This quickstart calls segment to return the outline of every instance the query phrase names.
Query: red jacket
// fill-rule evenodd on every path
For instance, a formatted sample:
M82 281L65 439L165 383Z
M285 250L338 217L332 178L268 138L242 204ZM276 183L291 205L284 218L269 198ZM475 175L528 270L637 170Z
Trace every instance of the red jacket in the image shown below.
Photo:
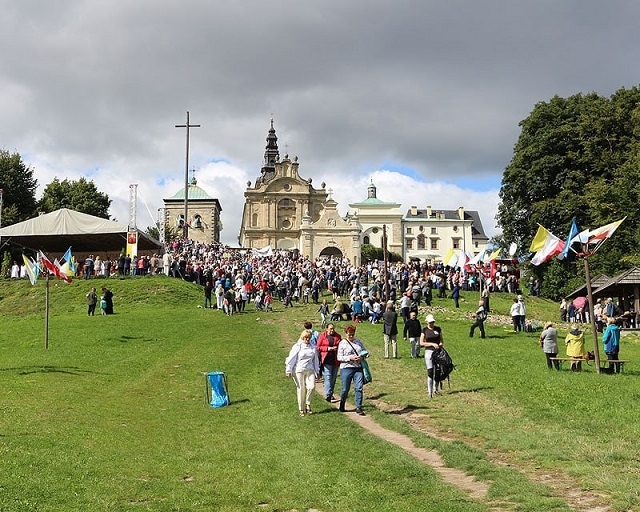
M319 353L320 359L322 365L329 351L329 340L326 331L323 331L318 337L316 344L316 347ZM339 343L342 339L340 334L334 331L334 347L336 347L334 353L337 357L337 347ZM336 356L336 364L340 364L339 363Z

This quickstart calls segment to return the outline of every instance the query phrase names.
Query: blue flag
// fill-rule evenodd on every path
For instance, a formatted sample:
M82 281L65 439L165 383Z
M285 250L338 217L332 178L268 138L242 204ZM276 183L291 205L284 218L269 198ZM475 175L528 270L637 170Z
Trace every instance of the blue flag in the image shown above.
M567 257L572 244L572 240L578 235L580 231L575 218L573 218L570 230L566 240L564 248L562 252L556 257L561 260L565 259Z

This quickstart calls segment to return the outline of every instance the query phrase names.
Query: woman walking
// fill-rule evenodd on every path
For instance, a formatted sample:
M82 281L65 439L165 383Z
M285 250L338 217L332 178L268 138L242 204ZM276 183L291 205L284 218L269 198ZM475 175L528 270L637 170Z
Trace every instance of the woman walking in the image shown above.
M318 353L315 347L311 343L311 339L312 335L311 331L305 329L301 334L299 339L293 346L285 362L285 371L286 377L292 377L296 385L299 414L301 416L312 413L311 406L311 394L315 386L315 381L319 374L319 368Z
M345 412L345 403L353 380L355 396L356 413L362 416L366 415L362 409L363 401L363 394L364 380L362 364L361 362L367 352L361 340L355 338L356 326L350 325L345 328L346 338L341 340L338 346L338 350L337 359L340 363L341 390L339 411Z

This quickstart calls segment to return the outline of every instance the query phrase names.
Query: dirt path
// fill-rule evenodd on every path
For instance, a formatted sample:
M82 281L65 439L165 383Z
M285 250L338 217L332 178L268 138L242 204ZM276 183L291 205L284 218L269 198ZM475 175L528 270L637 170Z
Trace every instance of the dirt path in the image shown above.
M439 474L446 483L454 486L464 492L470 497L486 502L494 510L503 511L516 508L517 504L502 502L487 502L487 497L490 483L480 481L460 470L446 466L437 451L417 447L409 437L381 426L370 417L355 414L353 405L348 403L345 415L372 434L401 448L420 461L426 464ZM553 489L555 495L565 500L570 507L581 512L608 512L607 497L599 493L581 489L577 482L559 472L552 474L533 467L528 470L520 469L530 480L546 485ZM444 442L450 442L455 439L441 437L434 428L429 428L429 416L408 410L401 410L379 400L369 400L368 402L384 412L398 414L415 430ZM503 453L488 453L487 456L492 463L514 467ZM322 397L324 394L323 383L317 382L316 390Z

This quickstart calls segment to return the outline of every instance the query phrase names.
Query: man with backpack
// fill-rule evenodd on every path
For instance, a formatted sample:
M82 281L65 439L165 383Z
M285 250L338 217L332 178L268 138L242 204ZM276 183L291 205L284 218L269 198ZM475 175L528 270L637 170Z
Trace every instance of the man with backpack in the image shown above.
M473 338L475 329L479 328L481 334L480 338L484 340L485 336L484 322L487 318L487 313L484 307L484 300L479 301L479 306L475 314L475 322L471 325L469 337Z

